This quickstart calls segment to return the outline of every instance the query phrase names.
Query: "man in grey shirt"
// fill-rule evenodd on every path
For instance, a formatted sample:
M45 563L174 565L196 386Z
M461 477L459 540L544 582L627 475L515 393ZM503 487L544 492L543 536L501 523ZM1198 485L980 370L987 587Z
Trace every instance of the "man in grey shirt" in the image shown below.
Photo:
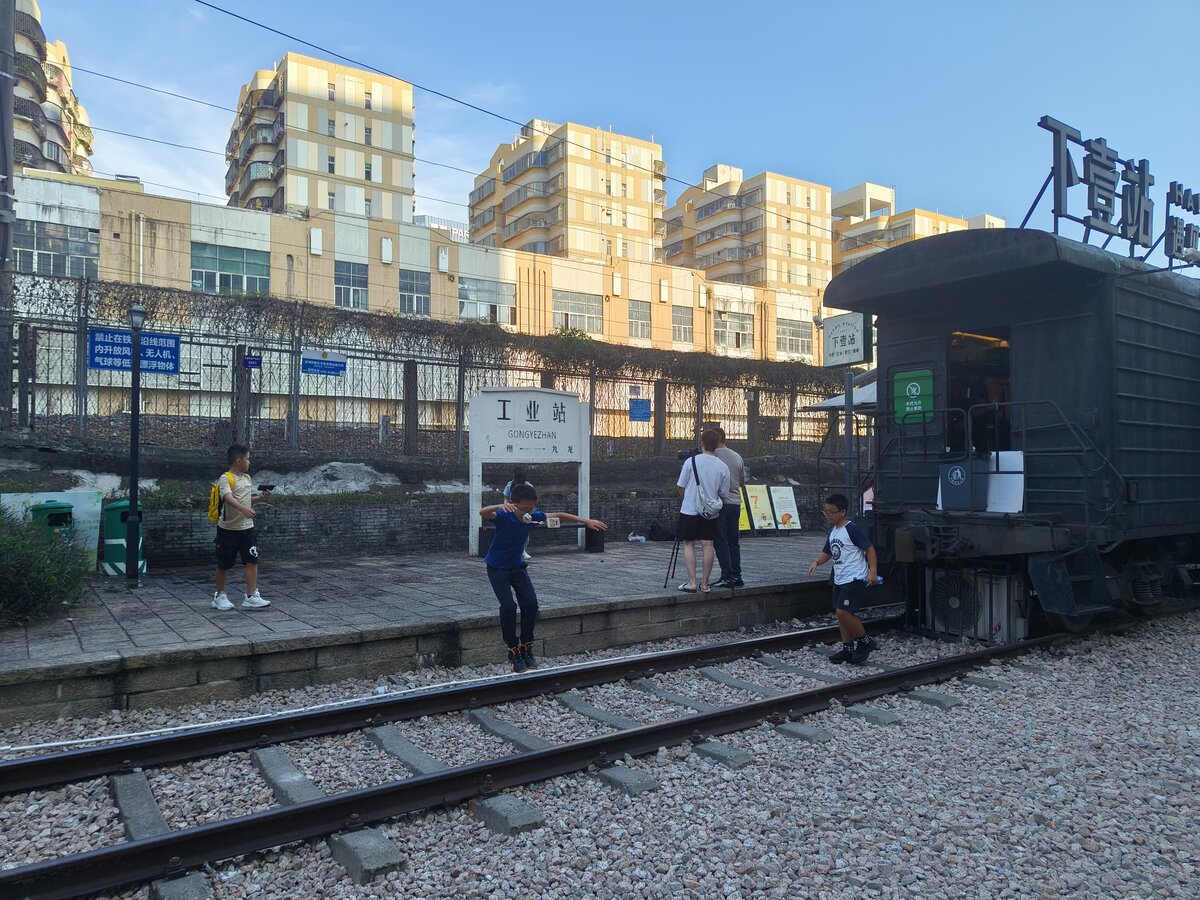
M726 434L722 428L717 427L718 444L715 455L726 464L730 472L729 490L721 494L723 508L718 521L717 536L714 542L714 550L721 569L721 577L716 586L732 588L745 586L742 577L739 538L739 526L741 511L741 489L745 483L743 459L738 453L726 446Z

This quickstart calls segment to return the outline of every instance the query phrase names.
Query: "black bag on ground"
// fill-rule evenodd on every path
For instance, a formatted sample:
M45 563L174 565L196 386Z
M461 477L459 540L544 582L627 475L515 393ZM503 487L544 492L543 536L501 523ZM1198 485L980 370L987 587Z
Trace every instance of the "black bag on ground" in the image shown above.
M676 536L672 530L661 525L656 520L650 527L647 533L647 539L650 541L668 541L673 542Z

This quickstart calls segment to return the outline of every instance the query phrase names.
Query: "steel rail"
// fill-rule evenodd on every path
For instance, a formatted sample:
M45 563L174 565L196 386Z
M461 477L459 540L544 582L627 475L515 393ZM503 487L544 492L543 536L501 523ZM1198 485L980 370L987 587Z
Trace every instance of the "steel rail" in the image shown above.
M0 896L52 900L105 890L134 882L173 876L207 863L367 825L417 811L456 804L483 795L564 775L608 766L627 755L646 755L659 748L753 727L765 721L781 722L828 709L834 702L855 703L955 677L992 660L1023 654L1035 648L1071 638L1059 634L936 660L875 675L631 729L529 753L523 753L342 794L0 872Z
M281 715L92 747L0 761L0 796L146 768L168 765L308 738L348 732L392 722L498 704L630 678L742 658L757 652L770 652L838 639L837 626L641 655L617 660L602 660L586 664L393 697L373 698L327 709L286 713ZM902 624L902 615L865 621L865 628L874 633Z

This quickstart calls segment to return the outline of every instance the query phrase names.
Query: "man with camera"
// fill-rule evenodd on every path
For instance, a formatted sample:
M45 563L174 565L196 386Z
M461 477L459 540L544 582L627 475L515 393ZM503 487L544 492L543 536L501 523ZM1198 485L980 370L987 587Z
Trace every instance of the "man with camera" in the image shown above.
M681 498L681 507L677 534L684 547L684 559L689 581L678 586L680 591L709 593L711 572L714 560L714 541L717 535L718 520L723 504L721 496L728 493L730 486L730 471L728 466L715 455L719 440L718 434L711 429L703 431L700 451L692 451L683 463L677 485ZM696 541L702 545L701 579L697 581Z

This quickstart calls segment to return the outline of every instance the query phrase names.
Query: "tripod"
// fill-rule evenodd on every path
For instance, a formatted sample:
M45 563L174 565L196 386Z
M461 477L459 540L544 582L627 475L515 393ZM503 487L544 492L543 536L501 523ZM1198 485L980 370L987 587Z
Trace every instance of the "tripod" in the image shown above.
M681 542L680 538L676 535L667 570L663 585L664 591L668 585L675 577Z

